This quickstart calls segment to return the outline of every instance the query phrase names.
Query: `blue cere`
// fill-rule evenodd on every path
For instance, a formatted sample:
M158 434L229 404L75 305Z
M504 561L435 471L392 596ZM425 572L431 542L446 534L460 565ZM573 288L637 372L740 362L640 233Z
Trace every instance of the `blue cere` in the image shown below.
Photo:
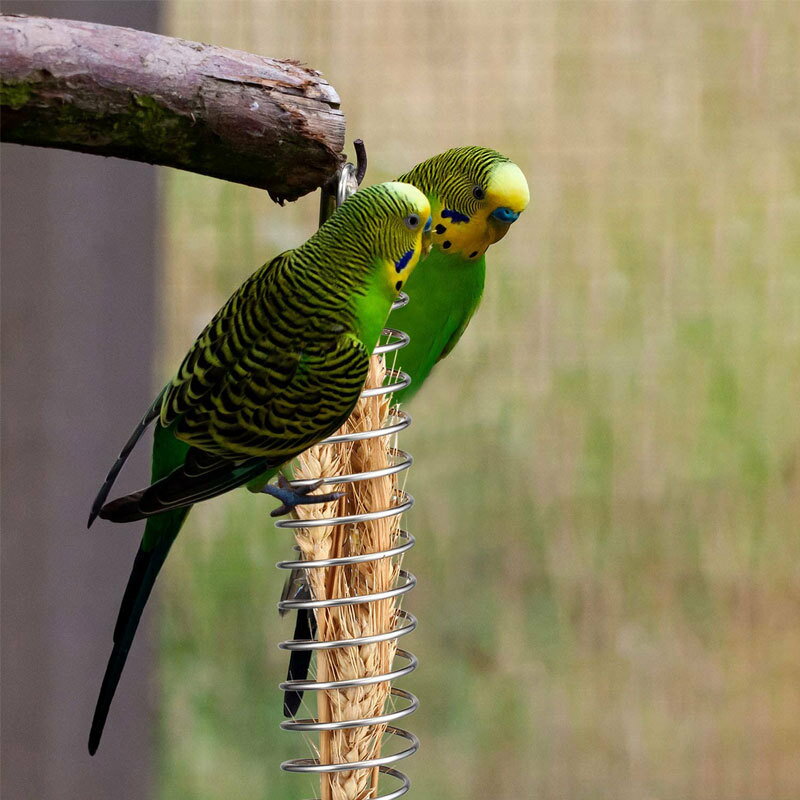
M444 209L441 213L442 219L450 218L453 223L460 223L462 222L467 223L470 221L470 217L459 212L452 210L448 209Z
M408 264L414 253L414 250L412 249L403 254L403 256L399 260L395 262L395 268L398 274L404 269L405 269Z
M499 207L492 212L491 216L504 223L510 224L517 220L520 215L520 212L516 212L507 207Z

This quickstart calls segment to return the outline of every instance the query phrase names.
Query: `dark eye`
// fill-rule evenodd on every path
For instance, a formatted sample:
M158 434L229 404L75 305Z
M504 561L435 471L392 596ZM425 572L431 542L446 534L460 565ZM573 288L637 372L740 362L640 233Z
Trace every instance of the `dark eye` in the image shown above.
M416 214L409 214L404 220L405 225L410 229L413 230L419 227L420 221L420 217Z
M485 193L483 189L479 186L475 186L472 191L474 197L478 200L483 200L485 197Z

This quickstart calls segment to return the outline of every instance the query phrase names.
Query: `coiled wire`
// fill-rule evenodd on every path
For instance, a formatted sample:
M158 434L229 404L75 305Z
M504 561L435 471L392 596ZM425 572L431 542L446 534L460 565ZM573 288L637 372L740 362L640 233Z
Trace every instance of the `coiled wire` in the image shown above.
M386 724L385 732L406 746L396 752L378 757L354 762L322 764L315 758L292 759L281 763L281 769L295 773L315 774L378 768L381 774L395 779L400 785L388 793L377 796L373 800L393 800L407 794L411 784L406 775L391 766L415 753L419 747L419 741L415 735L392 724L413 713L420 703L411 692L392 686L389 694L402 704L397 710L370 717L321 723L316 719L292 719L281 722L281 728L292 731L317 732ZM407 675L417 667L417 658L407 650L396 648L395 659L401 663L383 674L336 681L286 680L279 685L280 690L301 692L345 689L394 681ZM288 651L317 651L396 640L413 632L417 626L417 619L407 611L401 609L396 612L394 629L382 633L335 641L285 640L277 646ZM278 605L280 611L311 610L376 601L405 594L416 586L416 578L410 571L400 569L396 586L386 591L331 599L282 599ZM382 551L343 557L315 560L289 560L278 562L277 567L284 570L303 571L364 562L401 556L415 545L414 536L401 529L394 547ZM405 491L397 491L389 508L339 517L308 520L287 519L277 521L275 526L284 529L308 528L361 522L401 515L413 506L414 498ZM405 451L393 447L390 452L393 463L382 469L344 475L320 476L324 485L360 482L402 472L411 467L414 458ZM380 429L331 436L321 444L355 441L396 434L411 425L411 415L396 408ZM364 390L361 397L387 395L410 385L410 377L401 370L387 370L388 382L382 386ZM409 343L408 334L387 327L382 333L388 340L374 349L375 355L399 351ZM336 204L343 202L353 184L353 165L344 165L336 192ZM403 308L408 302L408 296L401 292L391 309ZM314 479L292 481L295 486L309 485ZM322 206L331 201L323 195Z

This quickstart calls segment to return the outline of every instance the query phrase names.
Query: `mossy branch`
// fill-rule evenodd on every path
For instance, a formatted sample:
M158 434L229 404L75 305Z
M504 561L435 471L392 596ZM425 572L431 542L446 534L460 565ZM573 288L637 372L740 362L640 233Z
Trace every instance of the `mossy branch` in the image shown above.
M299 64L125 28L74 21L0 14L0 139L5 142L60 148L175 167L267 190L276 201L294 200L322 185L334 174L342 159L345 123L336 92L319 73Z

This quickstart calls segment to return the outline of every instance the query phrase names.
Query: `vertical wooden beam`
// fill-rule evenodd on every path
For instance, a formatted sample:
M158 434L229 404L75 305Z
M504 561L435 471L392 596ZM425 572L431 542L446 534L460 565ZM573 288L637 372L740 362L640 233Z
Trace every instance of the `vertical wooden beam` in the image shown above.
M151 651L146 628L140 635L121 685L102 748L94 759L85 750L91 713L110 648L114 618L137 542L137 533L107 525L84 529L92 496L129 429L150 401L156 321L157 237L156 168L60 151L4 145L2 149L2 434L3 438L2 575L2 797L47 799L106 798L140 800L152 794L152 722ZM158 26L159 2L6 2L3 11L68 17L153 30ZM128 471L124 485L133 488L147 477L142 457Z

